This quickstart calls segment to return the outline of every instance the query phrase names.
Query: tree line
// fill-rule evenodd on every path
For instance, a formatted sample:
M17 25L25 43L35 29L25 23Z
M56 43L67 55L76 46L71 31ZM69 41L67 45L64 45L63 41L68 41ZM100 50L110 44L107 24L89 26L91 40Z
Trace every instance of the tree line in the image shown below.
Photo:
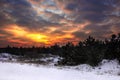
M49 47L34 47L34 46L30 48L26 48L20 47L21 48L16 47L12 47L8 46L5 48L0 48L0 53L3 53L4 52L20 56L26 56L32 58L37 58L40 56L38 55L45 54L49 54L56 55L62 57L62 61L61 59L58 63L58 65L73 65L71 66L82 64L88 64L92 66L97 66L103 59L107 59L110 60L117 59L120 63L120 33L116 35L114 34L113 33L109 39L101 40L95 39L94 37L90 36L86 39L83 41L78 41L80 42L76 45L75 45L71 42L66 43L66 45L62 46L61 46L57 44L54 45Z

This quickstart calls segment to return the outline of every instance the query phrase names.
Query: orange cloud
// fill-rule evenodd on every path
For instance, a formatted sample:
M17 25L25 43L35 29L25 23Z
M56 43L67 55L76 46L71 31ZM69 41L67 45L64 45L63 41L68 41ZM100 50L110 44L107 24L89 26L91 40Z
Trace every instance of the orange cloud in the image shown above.
M8 32L6 33L13 35L8 38L9 40L9 42L23 44L23 45L27 44L32 45L38 45L36 46L43 45L52 45L56 43L62 43L60 44L70 41L74 41L72 42L77 41L78 41L78 37L77 39L72 33L77 31L83 28L90 23L88 23L88 22L84 24L76 24L70 23L70 24L75 26L71 27L67 27L67 25L66 25L63 27L58 27L54 26L48 27L48 31L46 32L32 31L27 29L27 28L16 25L15 24L9 25L4 28L3 27L3 31ZM56 31L59 30L61 31L60 33L58 31L58 33L54 33L54 31ZM61 32L63 32L63 34L61 34ZM73 27L76 26L78 27Z
M9 27L4 28L4 32L5 31L13 35L14 37L19 38L25 38L30 40L34 42L37 42L46 43L47 45L48 41L48 36L44 35L40 33L35 33L28 31L24 28L22 28L16 25L9 25Z
M6 27L3 29L3 30L8 33L14 36L7 38L9 39L9 43L10 42L18 43L23 44L21 43L26 44L27 39L30 44L31 44L32 41L34 46L34 43L39 43L47 45L51 45L55 43L60 42L64 40L64 38L73 38L75 37L71 34L67 34L59 36L54 34L50 34L46 33L45 35L45 33L43 34L39 32L32 32L28 30L25 28L21 27L17 25L10 25ZM57 29L53 27L49 29L51 30L49 31L53 31ZM26 41L18 40L20 39L24 39L25 40L26 38Z

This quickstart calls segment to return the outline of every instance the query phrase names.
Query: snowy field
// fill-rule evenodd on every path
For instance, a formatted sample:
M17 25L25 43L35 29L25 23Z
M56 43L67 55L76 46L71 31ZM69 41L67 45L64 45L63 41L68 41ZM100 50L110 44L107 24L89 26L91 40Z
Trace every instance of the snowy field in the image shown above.
M84 65L77 66L73 67L66 67L62 68L64 67L47 66L41 66L43 65L38 66L26 64L14 63L9 63L3 62L5 63L0 62L0 80L120 80L120 67L117 62L116 60L108 62L105 59L99 67L97 67L93 68L89 66L84 64Z

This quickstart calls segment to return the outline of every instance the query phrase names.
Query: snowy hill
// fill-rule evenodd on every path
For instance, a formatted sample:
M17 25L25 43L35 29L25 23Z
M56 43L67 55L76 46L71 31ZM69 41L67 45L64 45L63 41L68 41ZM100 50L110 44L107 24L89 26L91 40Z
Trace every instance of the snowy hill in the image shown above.
M70 67L65 67L67 68L74 69L87 72L92 72L99 75L113 75L120 76L120 65L117 60L104 60L98 65L100 66L95 67L89 66L91 65L83 64L78 66Z
M44 66L40 65L38 66L26 64L22 65L17 63L4 63L0 62L0 80L120 80L120 66L116 60L110 61L104 60L99 67L94 67L94 68L88 65L81 65L73 67L62 67L48 66Z

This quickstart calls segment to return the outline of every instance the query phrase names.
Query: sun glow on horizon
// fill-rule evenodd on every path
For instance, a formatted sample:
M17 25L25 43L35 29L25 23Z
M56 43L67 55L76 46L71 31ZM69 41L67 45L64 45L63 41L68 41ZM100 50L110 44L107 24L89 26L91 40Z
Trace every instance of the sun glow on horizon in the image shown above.
M16 25L9 25L9 27L7 27L3 30L5 31L12 34L14 37L19 38L25 38L30 40L34 42L38 42L47 44L48 42L48 36L44 35L40 33L33 33L24 29L25 28L22 28Z
M62 35L61 35L50 33L51 32L56 30L56 28L52 27L49 32L43 32L45 33L40 32L42 33L36 31L35 33L35 31L31 31L26 28L13 24L11 25L9 25L2 29L7 33L9 34L13 37L11 37L8 39L11 43L11 40L13 42L22 43L20 44L25 43L23 45L27 43L27 44L34 45L43 45L47 46L54 45L56 43L62 43L60 44L67 42L65 41L70 41L74 39L75 40L76 40L74 35L71 34L71 32L68 32ZM70 40L67 40L68 39Z
M30 38L32 38L30 39L36 42L41 42L48 43L47 36L41 34L35 33L31 34L28 34L27 37Z

